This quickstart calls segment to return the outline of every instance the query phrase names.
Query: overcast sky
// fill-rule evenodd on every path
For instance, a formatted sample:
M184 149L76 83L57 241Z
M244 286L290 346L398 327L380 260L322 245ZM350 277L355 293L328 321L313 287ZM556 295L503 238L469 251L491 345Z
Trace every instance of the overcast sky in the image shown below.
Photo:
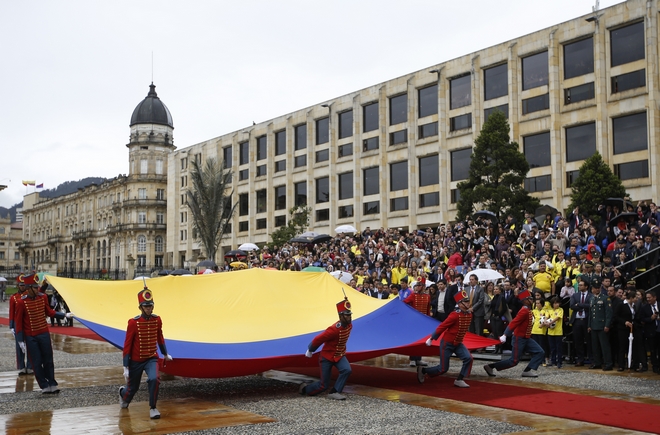
M0 183L9 187L0 193L0 206L9 207L21 201L26 191L21 180L35 180L50 189L63 182L92 176L111 177L128 172L129 121L134 108L146 95L153 75L158 95L173 113L175 146L182 148L309 106L590 13L595 0L475 0L471 1L425 0L241 1L197 0L175 1L22 1L0 0L0 152L2 156ZM601 10L622 0L601 0Z

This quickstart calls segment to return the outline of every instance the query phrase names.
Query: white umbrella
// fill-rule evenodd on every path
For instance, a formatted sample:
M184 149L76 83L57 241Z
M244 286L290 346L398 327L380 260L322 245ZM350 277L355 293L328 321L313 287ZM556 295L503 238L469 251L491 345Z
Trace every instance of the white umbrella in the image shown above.
M354 227L351 225L341 225L336 228L335 227L335 232L338 233L355 233L359 231Z
M464 280L464 284L469 284L469 277L476 274L478 281L486 281L502 279L505 277L498 272L489 268L478 268L466 273Z
M334 271L329 273L337 279L347 284L353 279L353 275L348 272L342 271Z
M303 233L298 237L304 238L308 238L312 239L321 234L313 231L308 231Z
M5 282L8 280L4 277L1 277L0 275L0 282Z
M216 273L211 269L205 269L203 273L201 274L211 274Z
M256 244L252 243L244 243L238 247L239 250L246 251L250 251L259 250L259 248Z
M435 282L428 280L426 280L425 285L426 289L427 288L432 284L435 284ZM413 287L416 285L417 281L413 281L413 284L412 282L411 287L415 288Z
M150 279L150 276L137 276L132 280L137 280Z
M628 340L629 340L628 357L628 367L631 371L632 369L632 358L633 342L634 338L633 333L633 327L631 324Z

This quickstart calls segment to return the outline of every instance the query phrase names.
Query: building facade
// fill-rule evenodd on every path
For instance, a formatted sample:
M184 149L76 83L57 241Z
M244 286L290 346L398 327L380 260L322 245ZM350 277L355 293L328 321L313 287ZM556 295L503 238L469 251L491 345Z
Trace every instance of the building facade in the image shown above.
M168 156L176 148L173 144L173 124L170 112L158 97L153 83L146 98L138 104L131 117L128 148L129 168L128 175L121 175L97 185L93 184L80 189L74 193L54 198L41 198L38 192L24 196L23 215L23 240L20 246L23 266L27 269L48 271L72 277L103 277L124 278L128 272L151 273L163 268L166 249L167 181Z
M191 221L187 219L185 201L186 183L189 159L222 158L234 173L234 194L239 206L222 246L229 249L245 242L266 243L271 232L286 223L289 208L308 203L313 209L310 230L330 234L337 225L349 223L358 227L425 227L452 220L456 215L457 183L467 178L473 144L490 112L500 109L509 117L511 140L518 142L531 167L524 186L543 202L561 210L568 206L571 187L584 160L598 151L622 181L634 200L657 199L658 151L658 0L632 0L379 84L170 153L168 167L168 257L178 266L199 254L200 246L191 239Z
M19 247L22 240L22 222L16 222L12 223L9 215L5 217L0 217L0 275L12 277L12 274L7 275L6 272L9 271L19 270L22 262Z

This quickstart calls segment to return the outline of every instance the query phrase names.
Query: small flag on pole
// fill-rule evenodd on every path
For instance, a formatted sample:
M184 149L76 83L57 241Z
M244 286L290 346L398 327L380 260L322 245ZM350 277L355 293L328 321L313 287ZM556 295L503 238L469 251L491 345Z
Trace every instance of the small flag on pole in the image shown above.
M35 186L36 182L35 180L22 180L22 184L25 186Z
M43 187L43 183L36 185L36 188L42 189Z

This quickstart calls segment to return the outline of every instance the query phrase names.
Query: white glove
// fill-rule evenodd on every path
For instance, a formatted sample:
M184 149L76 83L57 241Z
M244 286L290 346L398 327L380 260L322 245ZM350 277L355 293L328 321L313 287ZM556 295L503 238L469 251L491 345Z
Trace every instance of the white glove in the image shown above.
M164 356L164 360L167 361L172 361L173 359L171 355L167 354Z
M126 382L127 385L129 382L129 368L127 367L123 367L123 375Z
M19 345L21 349L24 354L27 354L26 348L26 344L23 342L19 342Z
M501 343L505 343L507 338L506 335L503 335L499 337L499 339Z
M65 316L68 319L70 319L74 317L74 314L69 312L70 313L66 313Z
M430 336L426 341L426 343L425 341L426 346L431 346L432 344L432 339Z
M310 358L314 355L313 354L311 351L307 350L305 354L306 357Z
M10 330L13 336L15 337L15 330L14 328L10 328Z

